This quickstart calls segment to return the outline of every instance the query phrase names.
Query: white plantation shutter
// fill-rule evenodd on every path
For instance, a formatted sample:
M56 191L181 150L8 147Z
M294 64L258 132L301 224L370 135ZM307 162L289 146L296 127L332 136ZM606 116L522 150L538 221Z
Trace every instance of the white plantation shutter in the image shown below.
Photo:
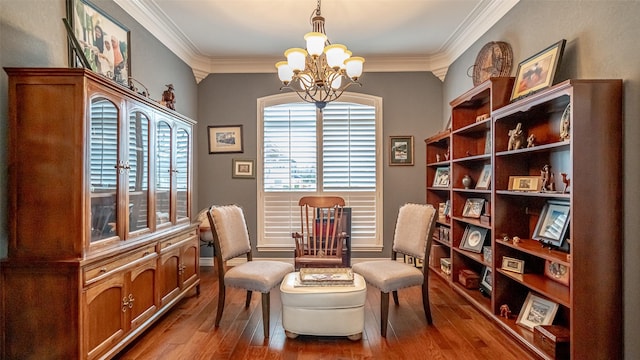
M297 201L303 196L324 194L344 197L347 206L352 208L351 233L352 247L367 250L381 250L381 222L377 221L381 215L381 175L378 166L382 162L380 156L381 102L378 98L362 95L349 97L343 94L343 98L352 98L350 102L332 102L321 112L316 111L315 105L303 102L282 103L283 96L278 97L280 102L267 100L260 104L261 117L258 131L260 135L262 153L259 157L262 172L258 174L258 248L262 250L277 250L292 249L291 233L299 230L300 209Z

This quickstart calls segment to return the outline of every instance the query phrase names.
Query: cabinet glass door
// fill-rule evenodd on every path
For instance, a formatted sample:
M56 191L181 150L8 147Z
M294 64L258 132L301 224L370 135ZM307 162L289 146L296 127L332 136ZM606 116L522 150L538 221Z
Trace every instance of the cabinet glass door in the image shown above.
M170 223L171 219L171 180L172 176L171 161L171 128L168 123L164 121L158 122L156 137L156 191L156 225L160 225L166 223Z
M190 142L189 133L184 129L177 129L176 148L176 179L177 201L176 210L178 222L179 221L188 217L188 208L189 206L188 201L189 167L188 168L189 160L189 140Z
M149 179L149 118L143 113L136 111L131 114L129 118L128 144L129 174L128 178L129 200L128 210L129 218L129 231L134 232L140 230L149 228L148 217Z
M117 210L117 184L119 171L124 169L118 165L118 110L112 102L103 98L94 98L91 102L89 159L90 165L91 225L91 242L97 241L115 236L118 225Z

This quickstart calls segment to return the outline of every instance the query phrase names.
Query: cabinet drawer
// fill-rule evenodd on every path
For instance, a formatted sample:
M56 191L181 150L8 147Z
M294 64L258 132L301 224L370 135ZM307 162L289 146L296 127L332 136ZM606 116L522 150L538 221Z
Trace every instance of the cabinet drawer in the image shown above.
M175 237L164 240L160 242L160 251L163 251L169 248L183 245L184 243L197 237L197 231L194 230L194 231Z
M83 269L84 284L85 286L94 282L112 273L132 264L137 261L143 259L157 256L155 249L155 245L148 245L135 251L134 251L114 260L89 267Z

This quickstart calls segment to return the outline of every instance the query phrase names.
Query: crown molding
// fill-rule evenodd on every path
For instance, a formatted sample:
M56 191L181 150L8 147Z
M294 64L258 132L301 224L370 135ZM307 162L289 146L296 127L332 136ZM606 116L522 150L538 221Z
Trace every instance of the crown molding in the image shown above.
M193 69L195 79L198 83L210 73L276 73L275 64L280 58L218 58L204 56L189 39L152 0L113 0L119 6L137 21L171 51ZM469 16L462 23L437 53L424 56L368 56L366 60L366 72L388 72L431 71L443 82L449 66L484 34L512 8L521 0L482 0Z

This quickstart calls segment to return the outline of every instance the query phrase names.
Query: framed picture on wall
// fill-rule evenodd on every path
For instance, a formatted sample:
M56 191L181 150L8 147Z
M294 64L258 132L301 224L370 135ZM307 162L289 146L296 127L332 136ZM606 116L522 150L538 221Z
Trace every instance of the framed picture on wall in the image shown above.
M414 166L414 140L413 136L391 136L389 144L390 144L389 153L389 165L407 165Z
M209 154L224 153L243 153L243 146L242 125L235 125L233 126L208 126Z
M240 178L251 179L255 178L255 164L254 160L250 160L232 159L232 178Z
M114 81L122 86L129 87L129 77L131 77L131 64L130 60L131 50L130 31L116 20L87 0L67 0L67 21L72 30L76 41L71 40L69 44L69 59L71 67L89 66L91 70ZM82 51L83 55L77 53Z

